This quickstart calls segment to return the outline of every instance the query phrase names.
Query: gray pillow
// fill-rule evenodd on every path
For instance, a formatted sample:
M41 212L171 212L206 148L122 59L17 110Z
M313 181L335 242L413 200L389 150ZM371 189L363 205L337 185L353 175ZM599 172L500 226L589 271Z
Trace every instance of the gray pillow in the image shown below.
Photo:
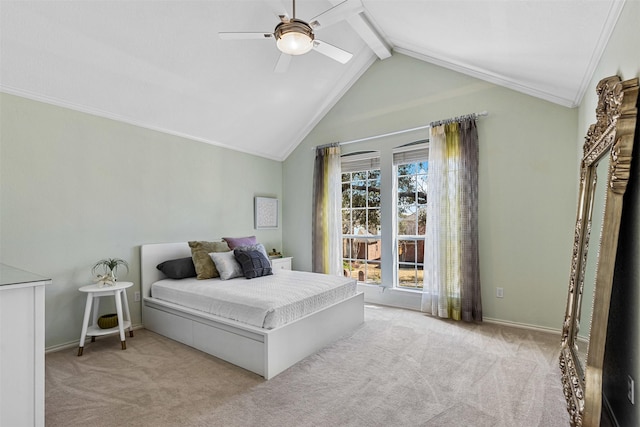
M250 279L273 274L269 259L259 250L247 251L237 250L234 250L234 255L236 259L240 264L245 278Z
M157 269L164 273L168 278L175 279L181 279L185 278L196 277L196 272L192 257L183 258L165 261L157 265Z
M236 260L233 252L229 251L227 252L214 252L209 254L212 260L215 265L221 279L226 280L234 278L243 276L243 271L240 265Z

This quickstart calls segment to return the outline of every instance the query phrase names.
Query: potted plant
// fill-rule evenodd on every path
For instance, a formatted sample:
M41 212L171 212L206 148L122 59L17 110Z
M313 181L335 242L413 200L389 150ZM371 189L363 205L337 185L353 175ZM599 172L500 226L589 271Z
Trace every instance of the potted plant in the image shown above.
M113 285L117 280L117 271L120 266L124 266L128 274L129 270L128 264L125 260L118 258L106 258L97 262L92 268L92 273L98 275L98 282L104 285ZM96 274L98 272L102 272L102 274Z

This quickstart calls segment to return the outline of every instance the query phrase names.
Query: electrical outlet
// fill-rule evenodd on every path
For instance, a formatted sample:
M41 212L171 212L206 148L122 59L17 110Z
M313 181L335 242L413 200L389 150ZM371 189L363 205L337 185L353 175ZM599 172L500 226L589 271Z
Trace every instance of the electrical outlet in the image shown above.
M504 292L503 288L496 288L496 297L499 298L503 298L504 294Z
M139 302L141 298L140 297L140 292L135 292L134 295L134 302Z
M634 405L635 403L635 390L634 392L635 386L634 379L630 376L628 376L627 387L627 396L631 404Z

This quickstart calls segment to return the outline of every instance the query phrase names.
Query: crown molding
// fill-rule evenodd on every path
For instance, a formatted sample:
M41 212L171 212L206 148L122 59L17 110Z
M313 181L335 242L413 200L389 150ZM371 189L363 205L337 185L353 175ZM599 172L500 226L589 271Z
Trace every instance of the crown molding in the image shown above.
M586 69L574 101L574 105L580 105L587 90L589 89L597 67L601 60L607 45L624 8L626 0L614 0L611 4L609 11L596 45L594 49L588 65Z

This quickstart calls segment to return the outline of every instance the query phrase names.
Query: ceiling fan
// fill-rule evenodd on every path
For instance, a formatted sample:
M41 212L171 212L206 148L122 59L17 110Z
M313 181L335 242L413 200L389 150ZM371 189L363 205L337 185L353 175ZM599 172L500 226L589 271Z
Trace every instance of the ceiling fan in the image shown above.
M296 2L292 0L293 4L292 12L294 17L290 18L286 12L277 12L281 22L277 24L273 32L219 32L219 37L224 40L269 39L275 39L277 47L282 52L273 71L278 72L284 72L288 67L292 56L301 55L314 50L343 64L347 63L354 55L344 50L315 38L314 30L327 27L358 13L364 10L360 0L347 0L329 9L313 18L308 22L296 18ZM268 1L275 10L281 9L278 1Z

